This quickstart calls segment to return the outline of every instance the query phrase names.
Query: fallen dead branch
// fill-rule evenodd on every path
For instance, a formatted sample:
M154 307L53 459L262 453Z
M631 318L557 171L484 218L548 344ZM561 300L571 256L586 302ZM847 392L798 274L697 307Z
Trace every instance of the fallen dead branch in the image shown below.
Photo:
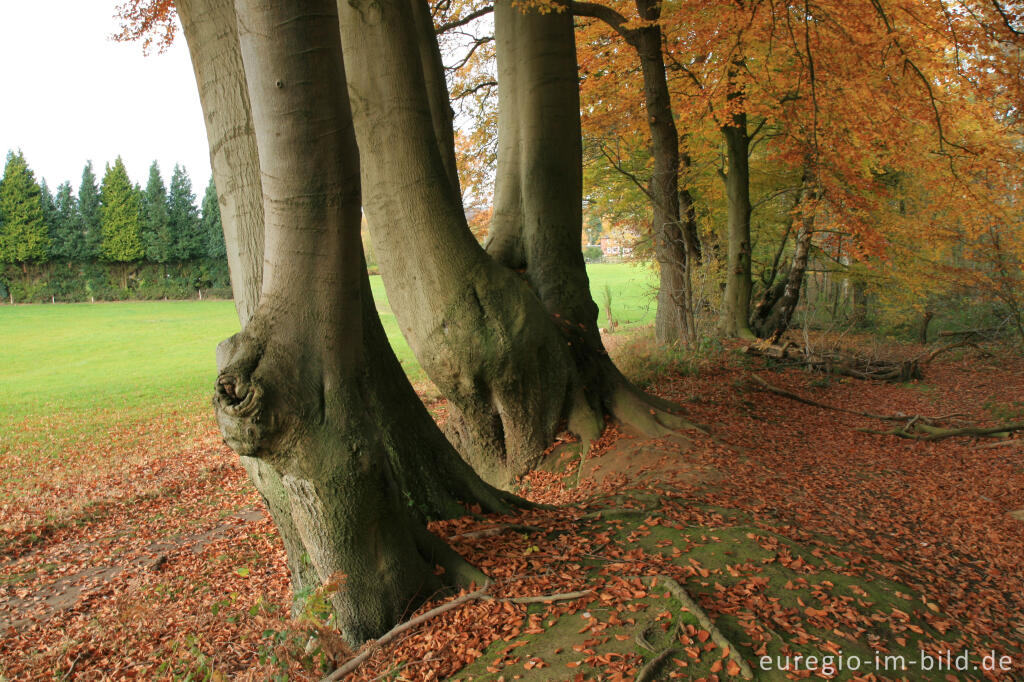
M480 599L503 601L518 604L541 603L577 599L592 594L592 590L510 598L496 598L488 594L491 585L480 589L467 593L396 626L379 638L366 644L361 652L321 680L321 682L336 682L357 669L378 648L387 644L403 633L441 614L468 602Z
M1004 447L1015 448L1024 448L1024 439L1009 439L1007 440L1003 440L992 443L987 443L978 445L973 449L988 449Z
M947 415L935 417L898 413L891 415L878 414L850 409L813 400L781 388L769 383L757 375L749 375L759 387L772 393L808 405L834 411L887 421L898 421L916 424L920 423L928 425L933 425L964 417L963 413L954 413Z
M467 593L396 626L376 640L366 645L361 652L330 674L323 678L321 682L336 682L352 672L357 668L378 648L388 643L404 632L462 604L481 598L487 594L488 586L474 591Z
M943 337L970 336L975 336L994 333L999 331L999 327L991 327L987 328L968 329L960 330L944 330L938 332L938 336Z
M756 375L749 375L759 387L772 393L805 404L844 413L887 421L895 421L906 422L901 426L885 431L863 428L857 431L879 435L892 435L904 438L925 441L935 441L958 436L968 436L981 437L1003 435L1024 430L1024 422L1014 422L988 427L968 426L945 428L938 425L964 417L962 412L936 417L898 413L894 415L882 415L845 408L815 401L771 384Z
M978 351L982 356L987 357L992 355L983 349L976 343L968 339L965 339L960 341L941 346L931 351L921 359L920 363L924 366L928 364L941 354L954 349L962 347L971 347Z
M532 526L520 524L504 524L504 525L473 531L457 534L449 537L448 540L477 539L496 536L508 532L531 533L543 532L543 529Z
M920 423L914 423L902 428L898 428L885 431L881 431L865 429L857 429L863 432L884 435L892 435L909 439L925 441L935 441L958 436L970 436L981 437L1001 435L1008 435L1013 432L1024 430L1024 422L1018 422L988 427L974 427L974 426L944 429Z
M722 649L728 652L729 658L736 663L743 678L749 680L754 679L754 674L748 663L739 653L735 645L731 643L717 627L705 611L677 581L665 576L645 576L640 579L650 588L654 587L656 583L663 584L683 605L697 620L701 627L709 633L712 640Z
M591 589L582 591L570 592L547 595L539 595L500 599L499 601L505 601L517 604L548 603L558 601L564 601L582 598L594 593Z

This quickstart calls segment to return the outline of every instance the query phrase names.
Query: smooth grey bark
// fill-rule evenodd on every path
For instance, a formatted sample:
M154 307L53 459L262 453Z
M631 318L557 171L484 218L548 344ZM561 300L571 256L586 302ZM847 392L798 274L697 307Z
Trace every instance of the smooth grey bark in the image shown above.
M580 336L598 337L594 301L569 297L557 285L586 290L586 280L580 250L580 222L561 213L543 214L525 198L555 195L536 183L549 172L538 145L529 140L531 155L513 163L517 178L531 184L529 190L516 189L521 219L510 221L517 245L502 248L504 262L527 264L522 276L484 253L472 235L457 197L436 188L448 185L441 144L436 139L429 89L434 86L425 76L412 18L421 0L353 0L338 3L354 118L362 158L364 205L393 310L400 326L422 366L449 401L448 436L484 479L503 486L533 466L559 431L566 429L590 440L603 430L605 411L627 414L651 430L666 431L657 411L641 407L634 388L590 381L592 349ZM534 106L545 106L546 99L529 96L515 122L519 136L539 134ZM546 267L559 257L563 240L579 258L578 271ZM565 49L539 41L532 46L549 55ZM558 309L587 320L566 334L572 323ZM545 60L525 59L524 70L543 64ZM540 229L555 224L566 226L566 233ZM560 146L578 144L572 139L558 141ZM540 39L544 32L539 29L530 36ZM528 84L543 90L543 81ZM560 250L544 253L544 245ZM571 87L575 89L575 58ZM560 179L554 188L568 186ZM578 201L578 195L561 201Z
M237 0L239 40L259 158L265 239L264 268L259 303L242 331L221 345L215 408L225 441L242 456L257 459L278 476L301 548L315 572L316 584L336 583L341 589L330 595L342 634L353 644L381 634L443 584L465 584L486 578L424 528L425 518L466 513L465 505L476 504L489 511L508 511L514 499L484 484L450 447L411 388L390 348L373 304L359 237L360 219L359 163L348 105L335 4L329 0ZM435 573L437 563L446 569L441 577Z
M749 177L749 154L750 140L745 112L741 111L732 114L730 123L722 128L727 150L727 170L724 176L727 195L727 232L728 240L726 281L721 322L721 332L727 336L751 339L756 338L748 323L752 287L750 222L752 209L750 200ZM734 92L727 97L731 100L738 99L741 94Z
M589 332L596 332L597 307L591 296L581 247L582 220L582 138L579 115L579 91L572 15L567 12L544 14L525 12L506 1L497 3L494 11L499 90L498 156L493 217L484 249L506 267L521 271L550 314L575 325L584 324Z
M233 0L176 0L176 8L190 52L209 140L211 165L217 190L220 212L229 216L223 223L229 268L235 294L234 300L239 317L243 324L251 317L257 302L262 279L263 255L263 212L257 153L248 98L239 49Z
M412 3L412 18L414 22L416 43L419 48L421 64L427 89L427 95L432 116L435 136L443 164L451 185L461 203L461 194L460 183L458 175L454 139L454 111L451 106L443 61L436 35L429 6L425 3Z
M262 282L264 235L263 209L258 156L238 38L233 0L177 0L176 8L190 52L207 130L211 162L221 215L235 304L242 328L246 325L255 310ZM240 461L265 502L285 545L293 594L299 594L319 584L307 560L291 516L290 505L280 477L270 465L256 458L242 456ZM302 606L293 601L293 611Z

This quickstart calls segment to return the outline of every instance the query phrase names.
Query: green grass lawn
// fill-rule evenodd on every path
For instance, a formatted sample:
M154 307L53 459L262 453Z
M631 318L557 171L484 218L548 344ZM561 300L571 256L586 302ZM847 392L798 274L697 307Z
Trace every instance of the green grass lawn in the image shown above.
M171 301L118 303L0 306L0 337L3 341L0 365L0 395L2 399L1 430L19 420L41 414L123 412L208 399L216 374L215 353L216 344L239 330L234 308L231 301ZM595 300L602 306L601 325L605 324L602 295L607 284L611 292L613 313L620 328L653 322L655 277L649 269L623 264L603 264L589 266ZM380 276L370 278L386 332L412 381L426 378L402 337L390 309Z

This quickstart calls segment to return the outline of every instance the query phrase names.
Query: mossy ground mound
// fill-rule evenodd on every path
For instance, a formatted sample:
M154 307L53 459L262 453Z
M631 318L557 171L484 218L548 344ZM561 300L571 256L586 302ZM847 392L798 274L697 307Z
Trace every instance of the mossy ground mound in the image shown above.
M951 651L954 657L965 649L953 622L913 589L866 568L862 559L849 554L824 535L802 543L756 525L744 514L713 507L695 507L667 490L660 494L638 491L602 498L576 529L578 535L599 539L604 545L582 554L580 568L593 595L572 602L528 605L523 626L494 642L452 679L495 680L630 679L641 673L651 679L715 679L742 678L740 668L690 611L655 576L668 576L684 587L760 680L784 680L805 675L828 679L857 679L871 672L881 679L946 679L950 671L934 663L928 671L928 652ZM559 551L559 535L531 536L529 549L538 554ZM983 661L972 655L971 666Z

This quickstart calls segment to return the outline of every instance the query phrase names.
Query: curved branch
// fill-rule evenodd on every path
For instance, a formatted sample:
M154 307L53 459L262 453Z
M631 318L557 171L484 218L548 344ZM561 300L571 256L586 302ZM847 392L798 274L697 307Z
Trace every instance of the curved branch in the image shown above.
M459 19L435 27L435 33L439 35L456 28L464 26L479 18L493 12L494 8L492 4L473 12Z

